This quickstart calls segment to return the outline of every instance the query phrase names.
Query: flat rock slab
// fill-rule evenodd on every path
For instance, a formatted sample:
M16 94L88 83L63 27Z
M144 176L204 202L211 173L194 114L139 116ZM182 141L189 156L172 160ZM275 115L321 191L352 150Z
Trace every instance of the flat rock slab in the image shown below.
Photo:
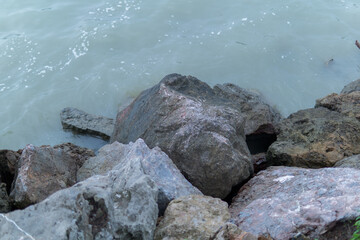
M205 194L216 197L225 198L231 191L232 187L248 179L253 172L253 168L249 150L245 140L245 133L255 131L260 134L270 129L276 116L256 110L257 114L251 111L257 98L246 95L251 103L242 109L240 102L247 102L240 97L246 96L241 89L232 85L225 85L212 88L194 77L172 74L165 77L160 83L149 89L144 91L125 109L118 113L111 142L117 141L123 143L135 142L139 137L143 139L150 148L158 146L169 156L188 180ZM248 116L258 116L257 119Z
M154 240L179 240L188 239L207 240L215 234L217 230L229 220L230 216L227 203L215 198L213 198L208 196L193 195L181 197L172 201L166 210L164 217L156 228Z
M58 191L40 203L31 206L23 210L19 210L5 214L0 214L0 231L2 240L25 239L36 239L57 240L80 239L110 240L117 239L137 239L152 240L158 215L157 200L158 192L157 188L151 179L145 175L139 161L135 160L126 163L111 171L105 176L94 176L69 188Z
M117 165L121 165L127 162L136 159L141 162L145 174L146 174L152 179L159 190L158 200L159 214L162 216L169 202L174 199L182 196L194 194L203 195L200 191L189 183L184 177L169 157L157 147L150 149L148 147L142 139L138 139L135 143L123 144L116 142L106 145L100 149L97 156L89 159L85 163L79 170L77 174L78 181L81 181L93 175L105 175Z
M270 234L271 237L278 240L289 239L300 233L312 239L350 239L354 229L352 225L356 217L360 215L360 170L353 169L339 168L307 169L291 167L271 167L266 170L259 173L241 188L230 207L230 212L232 216L232 222L245 231L255 234ZM339 238L333 238L333 236L343 236Z
M55 149L49 146L38 147L28 144L24 149L18 163L18 169L16 177L15 176L14 186L10 194L10 196L16 206L20 208L23 208L43 200L51 194L61 189L69 187L76 183L76 172L77 168L75 159L61 149Z
M338 161L346 157L360 153L360 122L352 117L348 117L340 113L321 107L317 108L302 110L290 115L288 118L280 122L279 126L280 132L276 140L269 148L266 158L267 162L271 165L281 165L303 167L309 168L332 167Z
M81 134L87 134L95 136L99 136L105 140L109 140L112 133L114 129L114 120L106 117L89 114L76 108L71 108L69 107L62 110L60 114L61 121L63 128L71 130L76 133Z

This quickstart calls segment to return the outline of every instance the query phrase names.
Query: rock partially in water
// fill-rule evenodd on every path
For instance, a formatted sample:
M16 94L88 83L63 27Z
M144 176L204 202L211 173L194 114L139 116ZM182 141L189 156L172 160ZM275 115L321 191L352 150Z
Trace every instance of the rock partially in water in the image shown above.
M137 239L152 240L158 215L157 199L158 191L154 183L143 171L141 164L138 158L124 163L104 176L94 176L69 188L58 191L40 203L31 206L23 210L19 210L0 216L0 230L2 240L25 239L45 239L50 240L83 239L111 240L116 239Z
M69 129L76 133L83 134L87 134L95 136L99 136L105 140L109 140L112 133L114 129L114 120L106 117L89 114L76 108L71 108L69 107L62 110L60 114L62 124L64 129Z
M294 166L310 168L331 167L338 161L346 157L360 153L360 122L355 119L325 108L320 107L315 109L308 109L299 111L291 115L280 123L280 133L277 138L277 141L270 146L266 157L267 161L272 165L279 165Z
M356 80L348 84L342 89L341 94L348 94L352 92L359 91L360 91L360 79Z
M135 143L123 144L116 142L106 145L100 149L97 156L89 159L79 170L77 174L79 182L80 181L94 175L103 175L112 169L117 165L121 165L127 162L136 160L141 162L144 173L152 179L159 190L158 200L159 214L162 216L169 202L173 199L192 194L197 194L201 195L202 193L188 182L168 156L157 147L150 149L148 147L142 139L138 139Z
M176 74L166 76L158 85L141 93L133 103L117 115L115 128L111 141L126 143L142 138L150 148L158 146L167 154L190 182L201 190L204 194L224 198L230 193L232 187L248 179L254 173L249 150L245 140L245 133L244 126L249 132L253 130L261 133L263 128L268 130L271 122L266 121L266 116L258 123L262 126L256 127L256 123L250 123L249 112L242 112L240 102L245 101L238 96L246 95L235 86L219 86L213 89L206 84L191 76L183 76Z
M356 91L346 94L341 94L339 95L334 93L316 101L316 103L315 107L324 107L329 109L330 110L338 112L345 115L349 117L353 117L359 120L360 120L360 91Z
M61 189L69 187L76 183L76 172L77 168L76 164L76 160L64 151L60 149L55 149L49 146L38 147L28 144L24 149L18 163L18 168L13 187L10 196L18 208L23 208L35 203L37 203L43 200L51 194Z
M349 239L354 231L353 223L356 217L360 216L360 170L355 169L335 168L309 169L290 167L271 167L266 170L259 173L241 188L230 207L230 212L232 216L232 222L245 231L255 234L270 234L271 237L278 240L289 239L300 233L312 239ZM341 236L338 238L333 236Z
M193 195L181 197L172 201L166 210L164 217L156 228L154 240L179 240L188 239L207 240L215 234L217 230L229 220L230 216L227 203L215 198L213 198L208 196Z

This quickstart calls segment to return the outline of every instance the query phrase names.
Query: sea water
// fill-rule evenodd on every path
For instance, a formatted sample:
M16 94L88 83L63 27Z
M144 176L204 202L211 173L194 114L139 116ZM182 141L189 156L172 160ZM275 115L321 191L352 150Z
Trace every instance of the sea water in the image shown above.
M257 89L285 116L300 109L313 107L316 99L331 93L340 91L342 86L360 77L360 51L353 42L360 37L360 4L358 0L221 0L158 0L154 1L138 0L98 0L76 1L72 0L52 1L39 0L29 1L1 1L0 14L0 149L19 149L30 143L37 145L47 144L52 145L64 142L71 142L84 146L96 148L104 144L102 140L79 136L62 130L59 114L64 107L76 107L90 113L114 118L119 107L145 89L159 82L166 74L175 73L194 76L211 85L230 82L245 88Z

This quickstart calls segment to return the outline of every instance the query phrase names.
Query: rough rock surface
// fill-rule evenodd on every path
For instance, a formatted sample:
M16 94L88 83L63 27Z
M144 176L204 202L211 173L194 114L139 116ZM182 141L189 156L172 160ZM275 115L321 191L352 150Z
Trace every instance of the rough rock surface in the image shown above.
M210 240L272 240L272 238L268 237L260 236L256 236L250 233L244 231L239 228L234 224L230 223L226 223L226 224L222 226Z
M114 129L114 120L112 119L101 116L92 115L78 109L69 107L62 110L60 114L61 122L64 129L69 129L77 133L83 134L87 134L101 137L105 140L109 140L112 133Z
M150 148L158 146L171 158L188 180L205 194L223 198L230 193L232 187L248 179L252 173L253 169L248 148L245 141L244 126L248 132L254 131L258 134L264 133L272 127L271 119L279 118L267 113L260 117L260 103L256 105L257 98L246 94L239 88L232 85L217 86L213 89L206 84L191 76L183 76L176 74L172 74L165 77L159 84L141 93L130 106L118 113L111 142L117 141L122 143L126 143L142 138ZM242 108L240 102L246 102L246 98L252 103ZM255 106L254 114L252 111L251 106ZM255 116L259 119L254 120Z
M60 149L71 156L72 160L73 158L78 169L83 165L85 161L91 157L94 157L95 155L94 151L90 149L78 146L71 143L65 143L61 144L53 146L54 149Z
M360 79L359 79L357 80L356 80L348 84L342 89L341 94L348 94L355 91L360 91Z
M315 107L324 107L330 109L328 110L336 111L350 117L354 117L359 120L360 120L360 91L355 91L348 94L341 94L339 95L334 93L316 101L316 103Z
M230 212L232 216L232 222L245 231L255 234L270 234L271 237L278 240L288 239L300 233L312 239L349 239L354 229L348 230L344 227L348 222L347 228L351 227L356 217L360 215L359 211L360 207L360 170L355 169L335 168L307 169L292 167L271 167L266 170L259 173L241 188L230 207ZM342 236L342 238L332 238L332 236ZM332 235L328 235L329 231Z
M158 194L157 189L152 180L144 174L140 161L134 160L126 163L109 172L107 176L94 176L69 188L58 191L40 203L31 206L23 210L19 210L6 214L0 215L0 231L2 240L25 239L68 240L66 239L102 240L125 239L141 239L148 240L153 239L153 234L155 229L158 212L156 200Z
M55 149L49 146L38 147L29 144L24 149L18 163L18 170L10 196L16 206L20 208L23 208L43 200L51 194L61 189L69 187L76 183L76 169L77 171L76 160L71 157L71 156L60 149Z
M165 212L164 218L160 222L156 229L154 239L158 240L195 239L200 240L205 239L207 240L214 235L217 230L229 220L230 216L227 203L213 197L198 195L191 195L182 197L181 197L172 201L169 205Z
M0 150L0 183L5 183L7 192L10 192L11 185L14 179L15 171L16 173L18 159L20 158L21 150L17 152L10 150Z
M280 123L280 133L277 138L277 141L272 144L269 148L266 158L270 165L282 165L304 167L310 168L331 167L338 161L346 157L360 153L360 122L353 118L345 116L337 112L329 110L325 108L320 107L315 109L308 109L299 111L291 115Z
M0 182L0 213L5 213L10 211L11 209L10 203L6 187L6 184Z
M174 199L182 196L194 194L202 194L199 190L190 184L183 176L168 156L157 147L150 149L148 147L142 139L138 139L135 143L123 144L116 142L106 145L100 149L97 156L89 159L79 170L77 174L79 182L93 175L104 175L114 167L119 164L137 159L141 162L145 174L146 174L152 179L159 190L158 200L159 214L163 214L169 202Z
M353 168L360 169L360 155L355 155L348 157L341 160L337 162L334 166L334 167L347 168Z

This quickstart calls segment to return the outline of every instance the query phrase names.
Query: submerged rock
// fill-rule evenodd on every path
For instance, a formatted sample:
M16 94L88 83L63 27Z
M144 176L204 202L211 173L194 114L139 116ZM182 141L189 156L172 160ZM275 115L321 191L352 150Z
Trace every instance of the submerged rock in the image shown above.
M87 134L101 137L105 140L109 140L112 133L114 129L114 120L106 117L89 114L76 108L71 108L69 107L62 110L60 114L62 124L64 129L69 129L77 133L83 134Z
M19 210L0 216L0 231L2 240L25 239L45 239L50 240L83 239L111 240L116 239L137 239L152 240L158 215L157 201L158 190L154 183L145 173L138 158L116 167L105 176L96 175L69 188L58 191L40 203L31 206L23 210Z
M121 165L127 162L136 160L141 162L144 173L152 179L159 190L158 197L159 215L163 214L169 202L174 199L183 196L194 194L202 195L202 193L188 182L168 156L157 147L150 149L148 147L142 139L138 139L135 143L123 144L116 142L105 146L100 149L97 156L89 159L79 170L77 175L79 181L83 180L94 175L103 175L105 174L117 165Z
M191 196L186 196L173 200L166 209L164 217L156 228L154 240L179 240L188 239L207 240L214 235L219 228L226 223L230 216L227 203L218 199L207 196L195 195L189 195Z
M61 189L69 187L76 183L76 172L77 168L75 159L61 149L55 149L49 146L38 147L28 144L24 149L18 163L18 169L14 183L14 186L11 192L10 196L18 208L23 208L43 200L51 194Z
M232 222L245 231L255 234L270 234L271 237L278 240L289 239L299 234L299 233L312 239L346 239L350 238L354 229L353 224L356 217L360 216L360 170L353 169L337 168L307 169L291 167L271 167L266 170L259 173L241 188L230 207L230 212L232 216ZM342 236L339 238L333 237L336 236Z
M201 190L204 194L224 198L230 193L232 187L248 179L253 172L253 168L248 148L245 141L244 127L249 130L259 131L265 125L269 127L272 123L261 118L258 129L247 117L249 113L242 110L238 102L245 101L236 96L243 94L238 88L233 86L219 86L213 89L206 84L191 76L183 76L176 74L166 76L158 85L141 93L133 103L117 115L114 132L110 142L118 141L126 144L141 137L151 149L157 145L167 154L190 182Z
M360 153L360 122L354 118L345 116L337 112L329 110L325 108L319 107L320 108L302 110L290 115L287 119L283 120L279 125L280 133L277 138L277 141L270 146L266 157L268 162L272 165L282 165L304 167L310 168L331 167L338 161L346 157Z

